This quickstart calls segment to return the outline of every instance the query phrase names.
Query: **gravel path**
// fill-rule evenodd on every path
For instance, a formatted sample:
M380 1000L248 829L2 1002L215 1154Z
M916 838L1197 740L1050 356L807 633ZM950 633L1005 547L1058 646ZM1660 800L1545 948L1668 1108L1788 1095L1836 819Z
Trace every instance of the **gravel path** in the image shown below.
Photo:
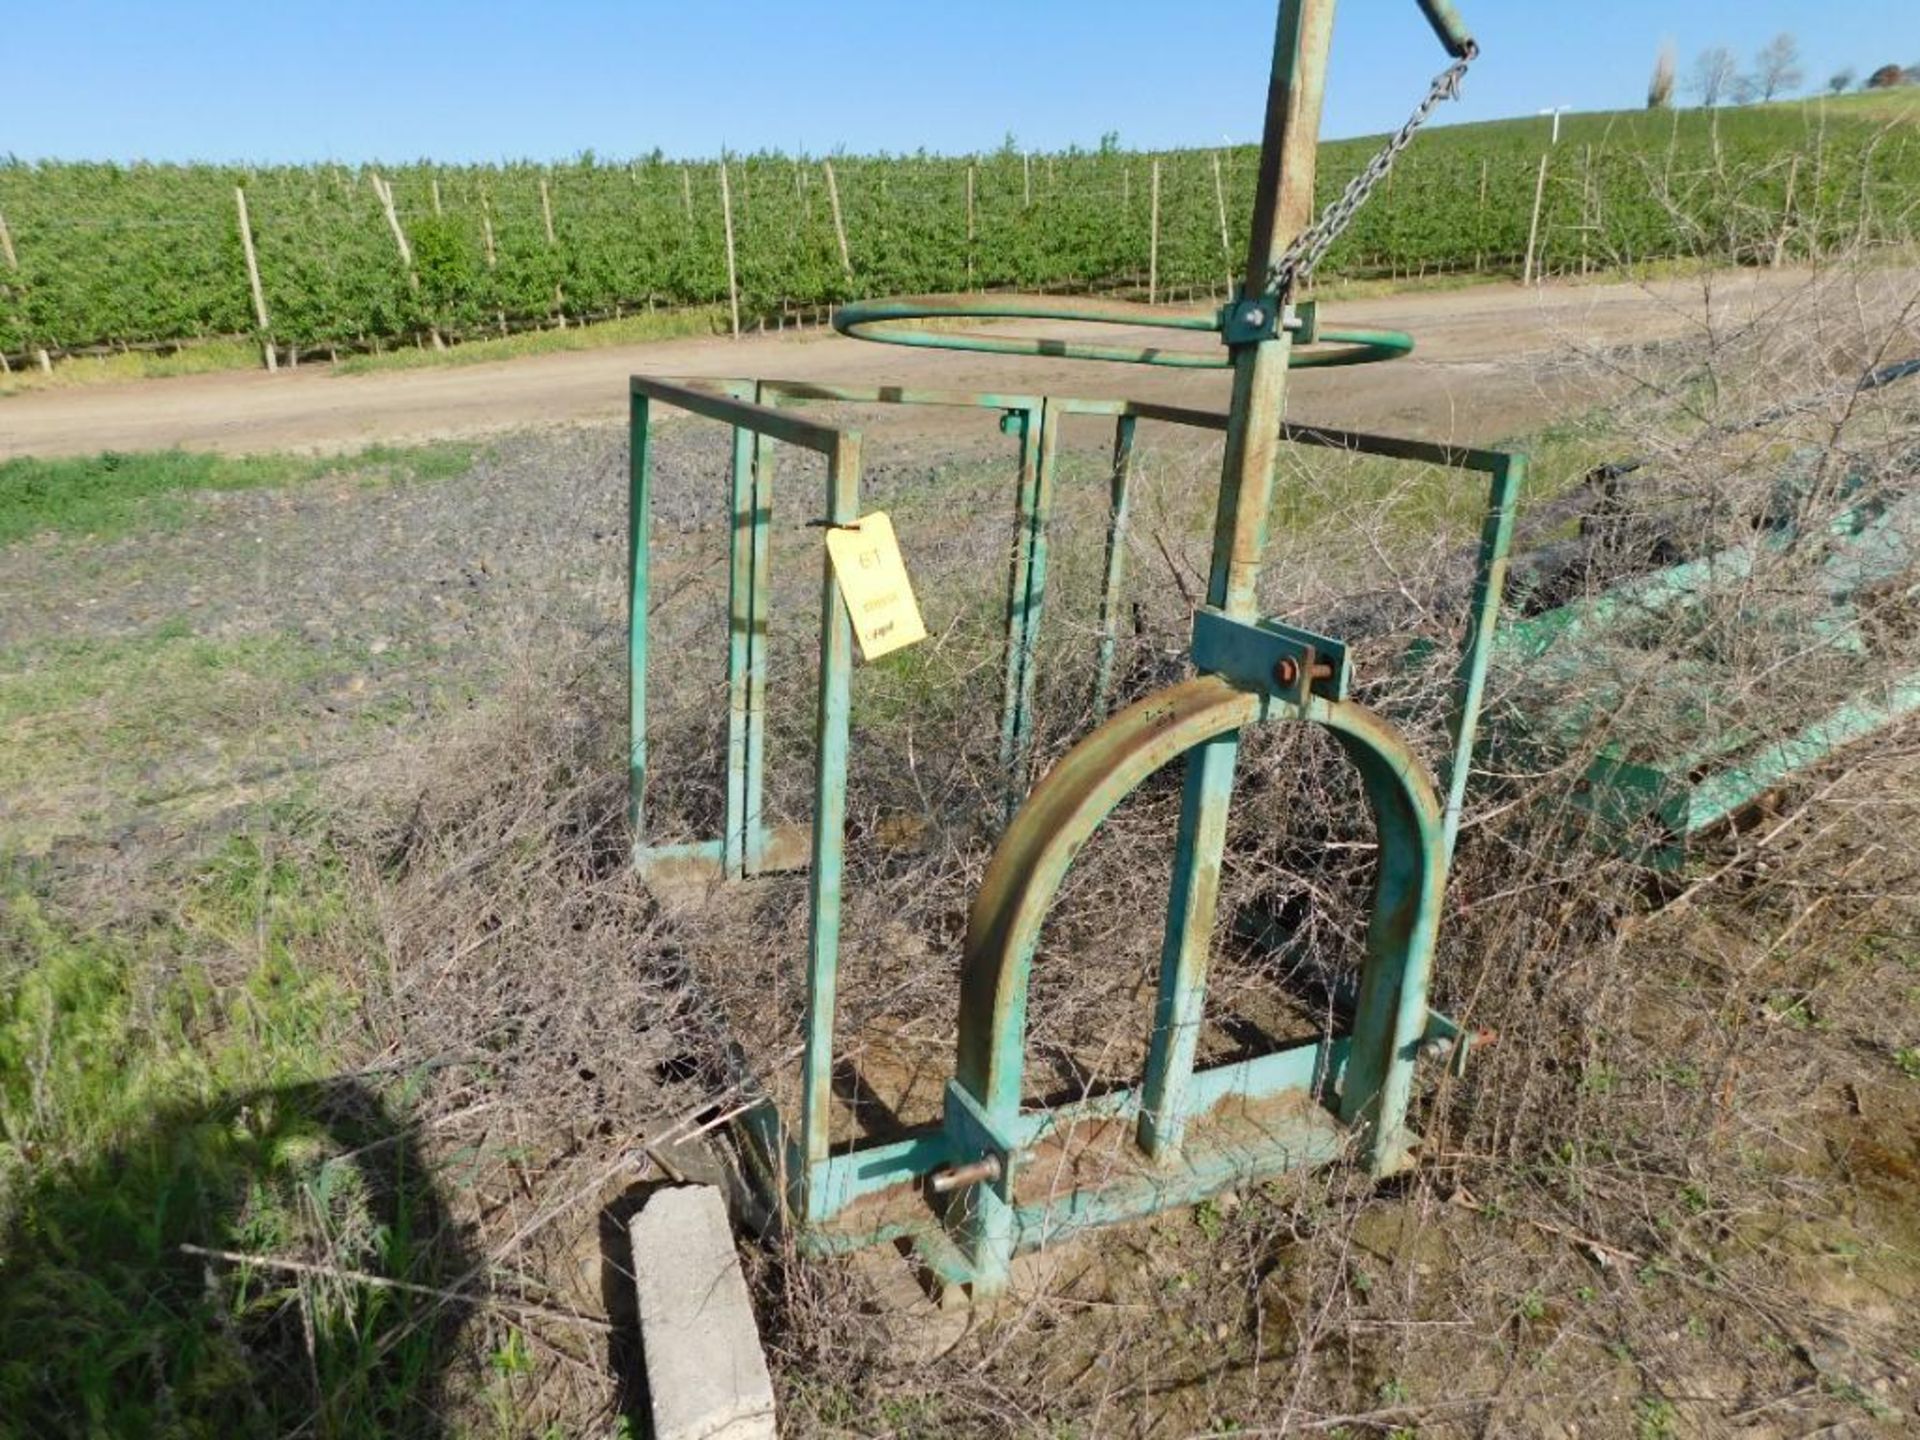
M314 365L274 375L238 372L31 392L0 399L0 458L183 446L236 453L287 450L351 451L369 444L500 433L544 424L619 421L629 374L751 376L1076 395L1111 394L1224 407L1228 388L1224 374L907 350L807 331L730 340L715 337L560 353L520 360L341 376ZM1699 333L1707 285L1679 277L1641 284L1619 281L1522 287L1504 283L1328 302L1328 322L1409 329L1417 351L1404 363L1302 373L1294 381L1295 419L1387 429L1414 423L1425 434L1476 443L1536 425L1564 408L1563 377L1550 375L1552 357L1569 349L1640 343ZM1786 269L1712 275L1711 306L1716 328L1738 328L1808 282L1806 271ZM1162 343L1166 332L1038 324L1025 333ZM888 423L926 432L964 433L978 418L930 410L894 416Z

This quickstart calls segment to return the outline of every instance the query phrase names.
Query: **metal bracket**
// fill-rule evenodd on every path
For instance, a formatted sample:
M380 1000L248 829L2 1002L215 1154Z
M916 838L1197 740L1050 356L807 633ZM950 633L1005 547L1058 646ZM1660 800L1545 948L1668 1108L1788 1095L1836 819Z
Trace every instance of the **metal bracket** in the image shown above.
M1013 1203L1013 1185L1020 1154L1012 1137L1000 1130L977 1099L955 1079L948 1079L943 1123L955 1163L944 1172L935 1172L933 1183L938 1191L960 1188L960 1184L975 1183L986 1185L997 1198L1010 1207ZM958 1180L959 1184L942 1184L943 1175Z
M1420 1059L1443 1061L1448 1072L1457 1079L1465 1075L1470 1054L1493 1042L1493 1032L1469 1030L1447 1015L1430 1008L1417 1053Z
M1236 620L1209 608L1195 613L1191 644L1193 662L1200 671L1218 674L1236 684L1303 706L1309 695L1336 702L1346 699L1351 685L1350 662L1345 642L1271 620L1252 622Z
M1230 346L1257 344L1276 338L1283 331L1292 334L1296 344L1313 344L1316 330L1314 302L1284 303L1277 296L1270 295L1251 300L1241 298L1222 307L1218 321L1224 343Z
M1258 344L1273 338L1279 333L1280 303L1272 297L1262 297L1254 300L1242 299L1230 301L1219 312L1218 323L1224 343L1229 346Z
M1003 412L999 419L999 427L1002 433L1011 436L1025 436L1029 417L1027 411L1010 409Z

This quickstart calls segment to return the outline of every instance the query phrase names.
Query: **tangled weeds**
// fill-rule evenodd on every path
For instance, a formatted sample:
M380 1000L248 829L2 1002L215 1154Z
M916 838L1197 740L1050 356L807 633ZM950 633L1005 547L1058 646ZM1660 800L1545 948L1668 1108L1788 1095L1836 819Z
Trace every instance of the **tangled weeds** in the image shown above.
M1687 850L1683 867L1652 884L1638 857L1588 835L1576 783L1606 746L1675 747L1699 731L1698 676L1716 677L1712 732L1774 737L1815 709L1920 668L1913 562L1847 595L1846 639L1821 635L1836 541L1862 512L1913 506L1920 396L1855 388L1861 374L1920 350L1910 278L1873 270L1829 274L1764 323L1657 350L1585 357L1628 386L1620 406L1540 455L1513 597L1517 616L1593 597L1651 570L1738 551L1751 563L1699 604L1642 614L1553 676L1500 666L1436 967L1436 1004L1500 1042L1418 1098L1425 1167L1383 1191L1338 1168L1123 1230L1062 1253L1051 1279L928 1359L852 1265L803 1259L779 1241L750 1249L792 1433L1254 1432L1737 1434L1912 1409L1920 1262L1914 1218L1915 877L1920 877L1920 744L1911 725L1887 729ZM619 1269L589 1220L655 1169L661 1141L727 1112L748 1069L778 1097L790 1090L804 1011L805 888L790 879L666 898L628 873L617 633L533 628L504 691L456 740L395 758L348 846L379 923L367 1005L387 1054L428 1068L421 1104L441 1164L473 1158L464 1216L498 1284L590 1311L592 1275L612 1297ZM858 676L842 979L840 1139L930 1119L950 1061L963 916L999 824L997 613L1003 534L937 518L962 508L931 484L891 498L935 637L918 655ZM1453 478L1338 453L1288 454L1263 605L1286 620L1353 638L1365 702L1393 716L1444 775L1446 697L1479 501ZM1371 890L1371 835L1357 787L1320 736L1283 726L1248 737L1230 837L1203 1058L1322 1032L1335 1019L1311 985L1356 964ZM1178 805L1176 776L1137 791L1078 860L1036 957L1029 1050L1036 1099L1138 1078ZM1205 549L1214 452L1165 450L1142 472L1120 672L1126 699L1175 677ZM663 538L680 635L710 652L661 682L648 801L664 834L711 831L721 750L713 526ZM1101 487L1064 484L1037 712L1041 768L1088 726ZM776 537L773 813L806 817L815 572L799 532ZM613 1404L591 1347L534 1330L554 1353L529 1414ZM1581 717L1543 747L1522 722L1543 712Z

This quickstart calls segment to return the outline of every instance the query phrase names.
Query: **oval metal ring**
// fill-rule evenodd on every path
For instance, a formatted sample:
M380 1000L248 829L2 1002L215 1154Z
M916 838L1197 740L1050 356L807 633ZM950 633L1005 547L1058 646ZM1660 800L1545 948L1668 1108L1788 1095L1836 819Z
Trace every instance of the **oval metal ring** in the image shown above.
M1189 369L1228 369L1234 364L1230 352L1113 345L1087 341L982 334L961 330L941 330L914 323L955 319L1046 319L1220 334L1220 322L1211 316L1170 314L1158 308L1117 303L1096 306L1080 301L1047 297L912 297L856 302L834 311L833 328L851 338L916 347L1011 355L1140 364ZM1413 339L1402 331L1320 328L1313 344L1294 347L1288 358L1291 369L1372 363L1401 358L1412 351Z

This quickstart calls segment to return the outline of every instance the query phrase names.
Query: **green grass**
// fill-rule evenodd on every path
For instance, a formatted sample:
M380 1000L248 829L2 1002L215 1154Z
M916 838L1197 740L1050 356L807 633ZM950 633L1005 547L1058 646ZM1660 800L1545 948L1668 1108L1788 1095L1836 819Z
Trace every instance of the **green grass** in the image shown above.
M717 305L652 311L612 320L570 325L567 329L531 330L508 336L465 341L440 352L413 346L347 357L331 368L338 374L355 374L454 365L490 363L544 354L576 351L723 333L727 323L725 310Z
M544 354L577 351L723 333L727 324L724 307L695 306L644 312L619 319L571 324L567 329L540 329L455 343L442 352L410 345L349 356L335 363L307 358L302 366L345 375L497 362ZM260 348L249 340L224 337L187 343L170 352L137 351L57 360L51 372L22 368L0 378L0 398L37 391L208 373L261 369Z
M175 618L143 632L112 638L51 640L0 652L0 849L40 850L56 836L126 823L140 812L161 806L175 822L206 815L258 793L280 793L315 750L317 728L337 722L314 703L352 675L366 674L375 662L353 650L318 647L296 635L275 631L215 639L195 633L185 619ZM341 695L335 707L375 705L377 694ZM406 661L403 653L391 650L378 659L382 667Z
M355 1002L324 962L356 922L343 865L299 824L234 838L179 878L170 915L135 930L88 930L58 916L17 869L0 892L0 1436L271 1436L280 1434L437 1436L437 1380L444 1366L451 1318L393 1291L183 1254L182 1245L292 1258L430 1284L451 1281L470 1263L445 1245L437 1201L404 1123L368 1085L336 1074L352 1030Z
M44 532L109 538L134 529L181 524L192 512L192 499L198 494L290 485L348 473L395 480L430 481L463 473L472 463L477 449L472 443L446 442L414 447L374 446L352 455L325 457L278 455L235 457L183 450L132 453L106 452L90 457L48 459L25 457L0 462L0 547Z
M49 373L33 367L0 376L0 397L33 391L181 376L258 367L262 362L260 349L250 341L231 337L219 337L207 340L186 342L169 352L135 351L73 357L56 361Z
M1838 117L1881 123L1898 122L1920 123L1920 86L1903 86L1894 88L1855 92L1838 96L1818 96L1800 100L1776 103L1784 106L1799 105L1816 114L1822 112Z

